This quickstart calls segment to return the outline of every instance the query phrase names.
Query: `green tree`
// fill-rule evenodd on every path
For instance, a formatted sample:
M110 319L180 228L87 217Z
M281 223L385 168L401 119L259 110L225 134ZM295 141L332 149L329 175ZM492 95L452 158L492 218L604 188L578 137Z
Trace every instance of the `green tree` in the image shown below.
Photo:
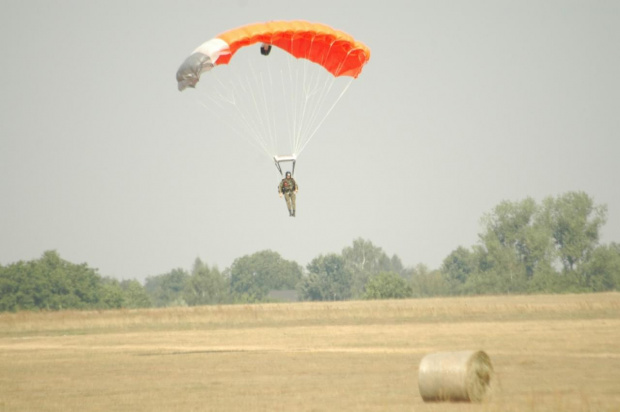
M403 270L403 266L399 258L395 255L390 258L381 248L374 245L371 241L359 238L354 240L352 246L346 247L342 250L342 255L347 267L353 278L352 283L352 293L353 297L362 297L364 294L364 288L370 277L383 272L395 272L400 274Z
M230 278L231 290L234 299L238 301L251 302L263 301L271 290L281 290L294 289L302 277L302 269L297 263L283 259L278 253L268 250L266 250L236 259L231 266L230 271Z
M547 197L540 206L530 198L517 202L504 201L483 217L484 230L480 235L480 245L474 248L472 266L475 270L470 272L462 290L467 293L512 293L535 292L576 292L605 289L611 280L603 280L602 272L614 255L607 250L597 250L600 229L606 220L606 206L596 206L592 199L583 192L569 192L555 198ZM460 262L462 256L450 256L451 261L444 262L443 273L451 280L460 276L459 271L462 266L450 266L455 261ZM596 255L596 262L590 262Z
M186 286L184 294L185 301L191 306L198 305L221 304L230 302L230 285L228 279L215 267L210 267L199 259L196 259L191 276Z
M36 281L31 274L33 264L21 261L2 268L0 272L0 310L5 311L31 310L39 307L35 305L35 300L43 300L34 296L37 290Z
M0 272L0 309L9 311L44 309L80 309L104 307L101 299L102 280L95 270L90 268L85 264L77 265L61 259L57 251L45 251L40 259L26 262L21 261L3 268Z
M187 305L183 298L183 294L190 276L185 270L178 268L165 274L147 277L145 284L145 289L154 306L158 307L177 306Z
M411 287L402 276L397 273L391 272L382 272L371 277L365 287L364 299L403 299L411 296L412 292Z
M56 251L46 251L40 259L34 262L30 274L36 283L35 304L37 308L62 309L74 308L79 309L97 307L99 302L99 293L101 286L101 277L92 269L85 264L76 265L62 259Z
M336 254L327 254L313 259L307 266L308 274L301 282L298 289L298 293L301 300L320 301L327 301L346 300L351 298L351 292L352 278L351 273L347 267L344 258Z
M152 305L149 297L144 287L136 280L124 280L120 282L120 287L122 291L122 307L127 308L147 308Z
M555 198L549 197L543 201L543 214L549 228L561 262L565 272L573 271L581 264L585 262L598 244L600 229L606 221L607 206L603 205L595 205L593 199L583 192L569 192Z
M475 262L475 258L469 250L462 247L458 247L445 258L440 271L448 285L451 294L458 294L462 293L463 286L466 282L472 273L474 273L477 269Z
M118 280L111 278L103 278L99 292L99 304L100 308L114 309L123 308L123 291Z
M487 260L490 265L490 269L498 279L497 286L500 290L490 291L505 293L525 291L526 283L534 274L539 264L547 264L552 258L552 246L548 227L542 224L538 216L539 210L535 201L531 197L519 202L511 202L505 201L496 207L491 214L486 215L483 219L485 230L480 237L483 245L488 255Z
M439 270L430 270L425 264L419 264L410 270L411 296L417 297L446 296L450 294L450 286L445 278Z
M588 290L597 292L601 291L616 290L620 289L620 244L616 243L612 243L608 245L599 246L592 251L587 262L584 263L580 269L579 277L584 283Z
M475 274L463 289L470 293L521 293L527 291L533 278L540 280L541 276L547 276L555 272L553 268L556 254L553 244L552 230L549 224L549 220L533 199L528 198L519 202L513 202L505 201L496 206L491 213L485 215L482 219L484 230L480 235L480 246L475 251L474 261L478 261L478 268Z

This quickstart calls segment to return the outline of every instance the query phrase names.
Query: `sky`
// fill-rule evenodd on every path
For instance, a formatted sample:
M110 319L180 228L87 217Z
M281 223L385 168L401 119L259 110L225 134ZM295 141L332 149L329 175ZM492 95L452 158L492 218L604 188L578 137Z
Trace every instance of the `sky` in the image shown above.
M339 253L357 238L367 239L408 266L422 264L436 269L455 248L475 245L482 230L480 219L502 201L518 201L531 197L538 201L572 191L583 191L608 209L608 220L602 230L601 243L620 242L620 2L613 0L408 0L404 1L182 0L169 1L139 0L2 0L0 10L0 265L38 258L47 250L56 250L63 259L96 268L102 276L140 280L178 268L191 269L196 258L224 270L236 259L268 248L304 266L320 254ZM201 88L179 92L174 75L181 62L201 43L229 29L253 22L298 19L320 22L351 34L371 48L372 57L298 159L295 177L299 185L296 218L290 218L276 189L280 176L272 162L196 102Z

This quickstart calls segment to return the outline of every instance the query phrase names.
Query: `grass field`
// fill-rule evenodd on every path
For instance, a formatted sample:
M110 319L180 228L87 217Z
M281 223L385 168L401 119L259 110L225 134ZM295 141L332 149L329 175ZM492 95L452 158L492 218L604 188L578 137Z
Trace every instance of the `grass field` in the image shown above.
M0 411L353 411L620 411L620 293L603 294L452 298L388 301L246 305L137 310L0 314ZM496 371L489 399L481 404L449 403L423 403L417 388L418 365L423 356L431 352L482 349L489 355Z

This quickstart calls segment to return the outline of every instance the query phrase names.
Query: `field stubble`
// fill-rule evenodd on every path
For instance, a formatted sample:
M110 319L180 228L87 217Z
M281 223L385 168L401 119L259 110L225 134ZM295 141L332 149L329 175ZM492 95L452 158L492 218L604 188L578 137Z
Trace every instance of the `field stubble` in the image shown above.
M620 297L618 293L603 294L482 297L386 301L275 304L87 312L76 311L0 314L0 411L139 411L280 410L321 411L325 410L508 411L620 411ZM496 372L489 399L480 405L423 402L417 390L417 368L423 356L431 352L469 350L488 352Z

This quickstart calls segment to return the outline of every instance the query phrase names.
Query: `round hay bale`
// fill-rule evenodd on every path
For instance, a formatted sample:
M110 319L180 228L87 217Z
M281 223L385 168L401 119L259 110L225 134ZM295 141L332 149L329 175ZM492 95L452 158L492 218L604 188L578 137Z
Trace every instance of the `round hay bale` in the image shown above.
M425 402L434 401L453 401L476 402L482 401L489 387L493 370L489 357L484 351L462 351L458 352L448 352L436 353L425 356L420 363L418 379L419 392Z

